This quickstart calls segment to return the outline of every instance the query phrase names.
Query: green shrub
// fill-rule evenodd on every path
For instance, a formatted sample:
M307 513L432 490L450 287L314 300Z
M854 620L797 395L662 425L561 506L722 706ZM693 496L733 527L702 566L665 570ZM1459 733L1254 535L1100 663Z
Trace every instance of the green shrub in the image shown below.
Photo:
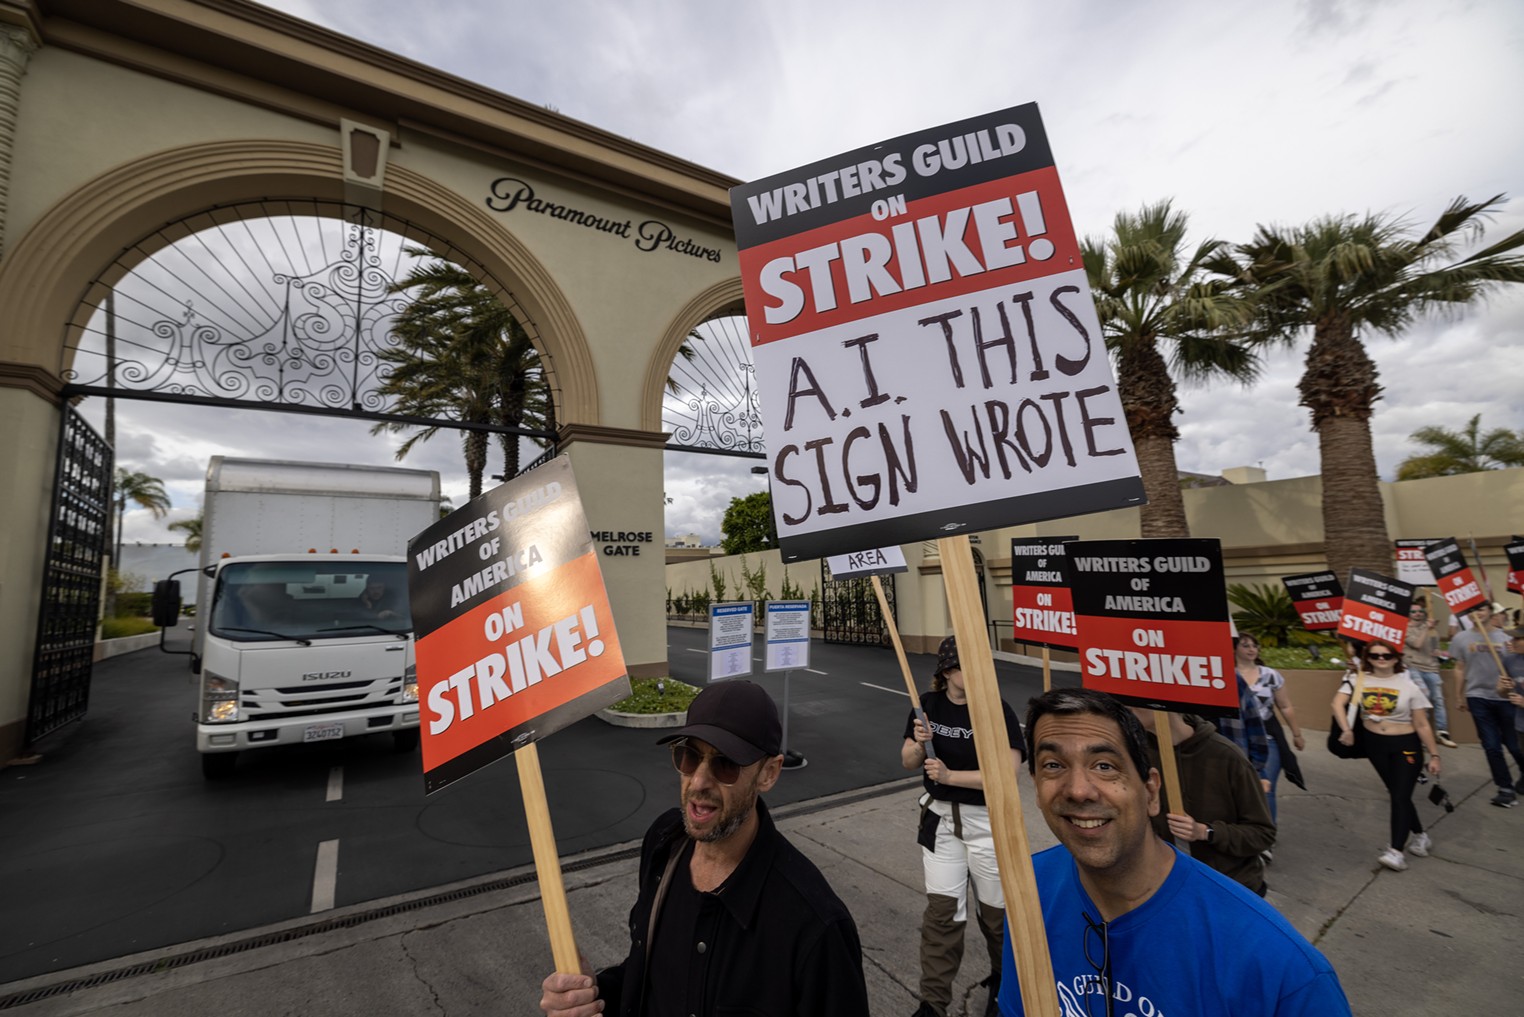
M152 612L151 603L152 594L148 592L125 592L117 594L115 606L115 616L119 618L150 617Z
M1297 635L1306 633L1301 627L1300 618L1286 588L1278 584L1264 584L1252 586L1233 584L1227 588L1227 599L1237 610L1232 611L1232 618L1239 633L1253 636L1262 646L1279 647L1301 642Z
M610 709L616 712L638 714L650 714L680 712L685 711L700 690L692 686L669 677L631 680L632 695L612 705Z
M107 639L119 638L158 631L150 619L141 617L123 617L105 618L101 624L100 639Z

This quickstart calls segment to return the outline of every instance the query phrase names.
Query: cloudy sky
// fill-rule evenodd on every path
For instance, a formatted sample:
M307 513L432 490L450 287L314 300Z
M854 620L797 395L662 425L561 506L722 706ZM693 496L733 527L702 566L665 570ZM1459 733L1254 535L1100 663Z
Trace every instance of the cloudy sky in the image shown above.
M1247 240L1258 223L1297 224L1325 214L1379 212L1427 225L1454 196L1510 196L1488 230L1494 238L1524 227L1524 138L1517 103L1524 90L1524 5L1515 0L1257 0L1176 0L1170 3L996 0L928 4L891 0L779 0L750 4L689 0L457 0L427 8L401 0L271 0L270 6L744 180L763 176L898 135L1029 101L1039 102L1077 229L1103 233L1117 211L1169 197L1190 214L1194 236ZM1396 340L1370 339L1386 391L1373 424L1378 462L1385 478L1415 449L1406 436L1428 423L1457 428L1480 411L1484 427L1524 428L1524 293L1500 296L1456 319L1425 322ZM207 455L221 453L386 463L391 454L366 428L271 414L221 415L128 403L118 411L121 461L166 479L179 516L194 514ZM1181 468L1210 474L1237 465L1262 465L1273 480L1317 472L1316 446L1294 391L1304 344L1270 356L1262 380L1252 387L1187 391L1178 456ZM746 461L669 456L667 532L718 538L720 514L732 495L760 488ZM465 491L454 438L441 436L405 464L440 469L458 505ZM128 539L166 539L161 524L134 512L126 529Z

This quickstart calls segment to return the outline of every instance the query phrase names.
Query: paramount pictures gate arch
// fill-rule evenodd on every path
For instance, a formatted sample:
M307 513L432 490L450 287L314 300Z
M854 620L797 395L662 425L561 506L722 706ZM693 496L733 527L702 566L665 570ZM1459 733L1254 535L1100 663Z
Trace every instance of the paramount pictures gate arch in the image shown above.
M345 209L370 208L448 244L517 301L555 378L558 448L570 454L582 480L589 523L596 530L662 533L662 396L676 352L694 327L742 301L726 196L735 180L241 0L0 0L0 384L0 470L11 481L0 490L0 512L9 520L7 553L0 561L0 624L11 633L36 633L62 411L73 383L97 387L74 351L98 291L126 250L172 225L240 204L287 199ZM646 554L607 559L602 563L632 674L667 673L663 603L663 556L655 545ZM32 640L12 639L0 651L0 761L21 750L31 684ZM494 200L493 185L506 177L529 184L540 206Z

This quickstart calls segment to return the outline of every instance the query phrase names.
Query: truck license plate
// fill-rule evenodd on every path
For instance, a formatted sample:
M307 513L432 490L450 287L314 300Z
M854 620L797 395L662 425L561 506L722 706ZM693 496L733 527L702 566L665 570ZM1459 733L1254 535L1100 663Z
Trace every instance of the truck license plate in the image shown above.
M338 739L342 739L344 735L344 725L341 723L312 724L305 728L303 742L307 743Z

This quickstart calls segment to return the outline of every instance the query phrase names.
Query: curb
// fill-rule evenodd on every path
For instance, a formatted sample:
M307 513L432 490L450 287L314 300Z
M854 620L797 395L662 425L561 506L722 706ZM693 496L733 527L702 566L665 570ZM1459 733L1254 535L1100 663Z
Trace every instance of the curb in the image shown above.
M683 726L687 720L687 711L653 714L636 714L619 712L608 709L603 709L596 712L599 719L613 726L638 729L674 728Z

